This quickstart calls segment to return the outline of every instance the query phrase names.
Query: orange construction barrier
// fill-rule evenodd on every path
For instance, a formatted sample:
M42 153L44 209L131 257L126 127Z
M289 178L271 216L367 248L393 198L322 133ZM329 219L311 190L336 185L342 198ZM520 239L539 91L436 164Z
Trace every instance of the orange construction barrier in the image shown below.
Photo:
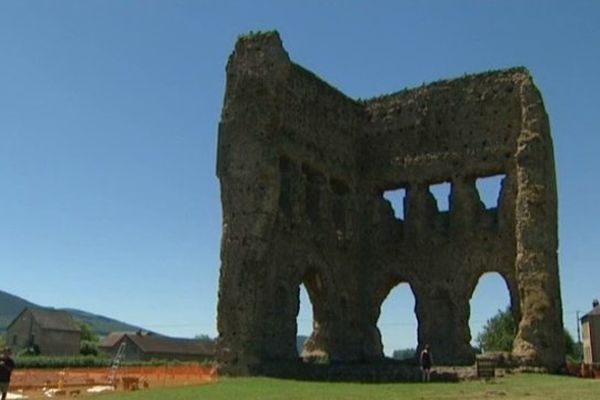
M22 391L32 394L50 389L79 394L84 392L88 388L100 386L109 384L110 368L68 368L66 369L18 369L14 371L11 380L10 391ZM116 390L136 390L151 389L157 387L193 385L216 382L218 378L215 368L191 364L189 365L138 366L123 366L118 369L116 375ZM37 398L34 394L29 398Z

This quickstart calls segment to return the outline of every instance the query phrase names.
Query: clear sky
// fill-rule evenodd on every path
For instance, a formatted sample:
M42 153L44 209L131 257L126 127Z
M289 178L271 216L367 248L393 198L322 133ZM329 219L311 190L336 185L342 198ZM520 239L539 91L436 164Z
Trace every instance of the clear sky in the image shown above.
M561 281L565 324L575 334L575 310L589 311L593 297L600 297L598 257L600 227L596 211L600 196L597 174L600 170L600 1L582 1L288 1L66 0L56 1L2 0L0 8L0 289L46 306L80 308L176 336L216 335L216 307L221 227L219 184L215 174L217 126L223 99L226 61L238 36L251 30L278 30L291 57L350 96L364 98L463 74L521 65L529 68L544 97L554 137L559 193ZM386 351L415 345L414 300L407 285L399 286L386 301L380 323ZM473 336L496 310L508 304L508 293L499 277L492 275L483 278L473 301L472 324ZM311 311L303 295L298 333L309 333Z

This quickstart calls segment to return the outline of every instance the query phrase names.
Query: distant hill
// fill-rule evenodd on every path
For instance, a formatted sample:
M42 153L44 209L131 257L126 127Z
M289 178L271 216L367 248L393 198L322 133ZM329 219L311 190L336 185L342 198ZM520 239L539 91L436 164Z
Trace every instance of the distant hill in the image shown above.
M41 307L19 297L0 291L0 332L6 331L6 328L19 313L26 307L41 308Z
M101 336L105 336L114 331L136 331L142 328L104 316L94 314L80 310L67 308L61 309L70 313L76 321L83 322L89 325L94 332ZM8 326L21 311L26 307L37 308L51 308L38 305L21 298L0 290L0 333L4 332Z
M296 342L297 351L298 355L301 355L304 348L305 341L306 342L309 338L309 336L301 335L297 335Z

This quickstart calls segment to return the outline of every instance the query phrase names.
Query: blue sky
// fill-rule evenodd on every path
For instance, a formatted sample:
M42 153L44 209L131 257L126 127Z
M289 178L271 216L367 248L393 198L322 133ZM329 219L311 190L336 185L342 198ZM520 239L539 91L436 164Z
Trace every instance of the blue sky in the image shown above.
M171 1L73 0L52 1L4 0L0 6L0 289L46 306L81 308L173 335L216 334L215 326L221 216L218 181L215 172L217 126L224 93L225 65L238 35L249 31L278 29L292 59L312 70L350 96L364 98L463 74L520 65L528 66L544 96L554 138L559 195L561 281L565 324L575 334L575 310L588 311L593 297L600 297L597 251L600 246L600 230L595 213L600 197L596 174L600 171L600 124L597 111L600 103L600 1L297 1ZM415 345L414 301L407 286L399 286L386 301L380 323L386 351ZM473 301L472 328L474 335L484 321L508 303L508 294L498 276L484 276ZM309 332L311 312L304 294L299 318L300 334Z

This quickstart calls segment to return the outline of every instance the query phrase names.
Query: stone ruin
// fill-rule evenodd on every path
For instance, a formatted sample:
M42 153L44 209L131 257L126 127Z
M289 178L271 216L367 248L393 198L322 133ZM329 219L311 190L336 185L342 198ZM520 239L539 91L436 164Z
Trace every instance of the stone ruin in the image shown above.
M220 180L223 211L223 227L218 315L218 357L222 371L234 374L255 374L271 362L300 361L296 346L300 285L304 283L312 303L314 328L301 356L325 356L334 363L376 363L384 359L381 337L377 324L382 303L395 285L408 282L414 294L419 349L430 343L437 364L466 365L474 362L469 325L469 301L480 277L487 272L498 272L506 282L518 331L511 354L523 364L543 366L554 372L564 364L565 356L557 257L557 201L553 149L548 120L539 91L525 67L489 72L434 83L363 101L353 100L290 60L276 31L240 37L228 62L226 92L219 128L217 174ZM497 207L485 209L475 185L476 178L504 175ZM440 212L429 186L443 182L450 182L449 211ZM396 189L405 189L404 218L398 218L383 193Z

